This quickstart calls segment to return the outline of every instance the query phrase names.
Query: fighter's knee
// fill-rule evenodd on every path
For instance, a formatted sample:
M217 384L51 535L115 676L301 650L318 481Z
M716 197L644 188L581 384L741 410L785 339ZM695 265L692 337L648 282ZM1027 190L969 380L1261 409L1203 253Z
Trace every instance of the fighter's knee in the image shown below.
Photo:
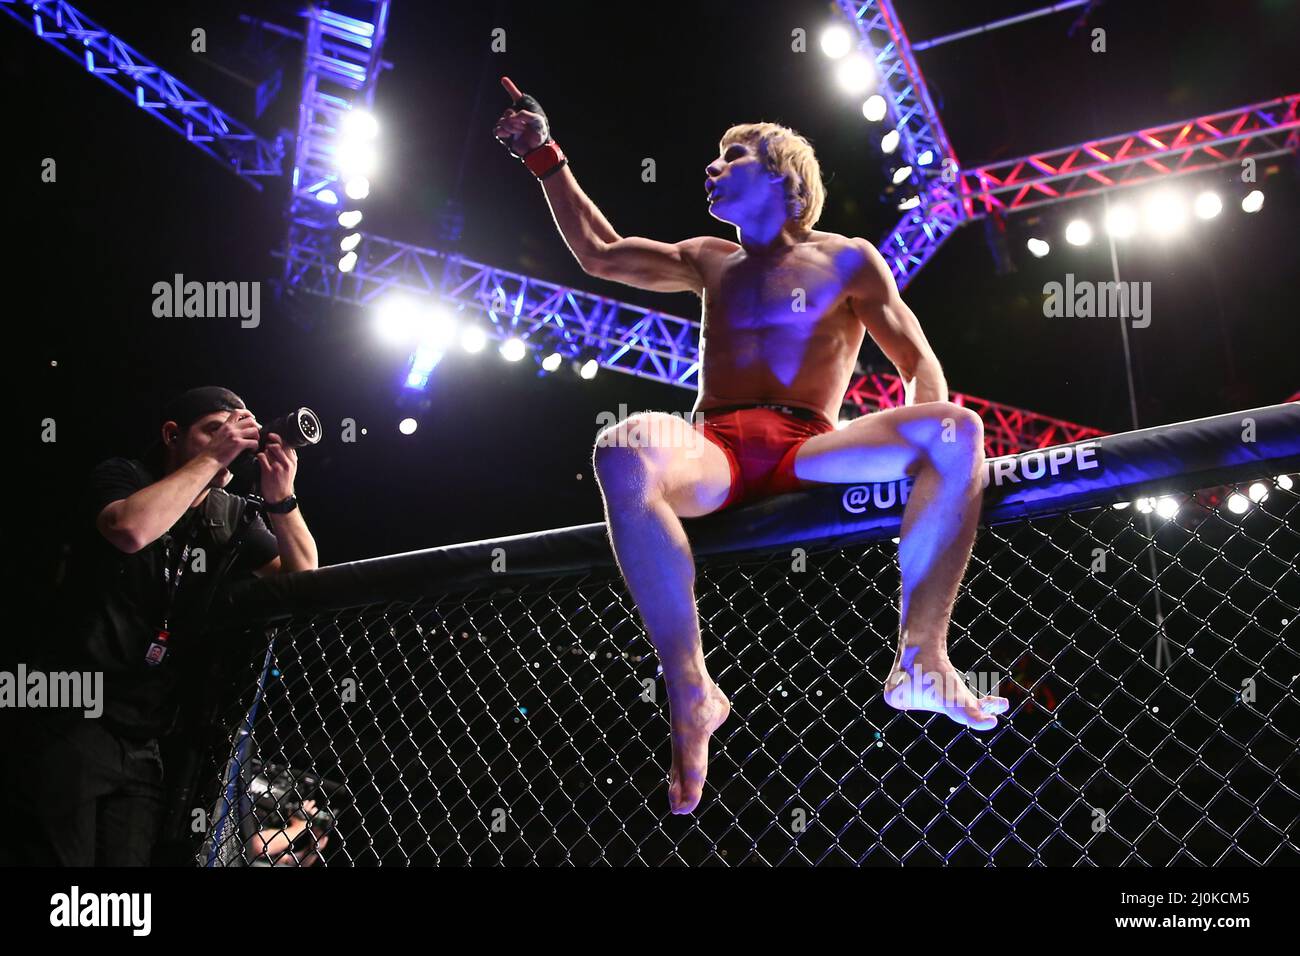
M650 477L651 467L647 457L636 440L635 429L628 426L626 421L599 432L593 451L593 466L598 482L608 495L645 489Z
M946 402L936 404L927 449L932 458L945 460L963 459L982 454L984 438L983 421L977 413L965 407Z

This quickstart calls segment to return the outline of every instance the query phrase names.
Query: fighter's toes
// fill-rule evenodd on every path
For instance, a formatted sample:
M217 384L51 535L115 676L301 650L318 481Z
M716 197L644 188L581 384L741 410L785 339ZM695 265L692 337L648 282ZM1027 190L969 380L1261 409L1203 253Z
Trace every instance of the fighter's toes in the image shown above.
M990 696L985 696L967 705L961 712L961 716L958 721L965 724L972 729L981 731L994 729L997 725L997 715L1005 713L1010 703L1005 698Z

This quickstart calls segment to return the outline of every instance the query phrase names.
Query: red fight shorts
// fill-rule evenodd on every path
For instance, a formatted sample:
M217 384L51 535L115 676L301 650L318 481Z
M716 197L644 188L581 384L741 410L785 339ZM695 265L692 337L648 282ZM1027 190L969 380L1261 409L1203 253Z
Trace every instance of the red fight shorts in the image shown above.
M773 404L718 408L702 411L702 433L725 453L730 465L731 481L729 494L719 510L795 490L806 484L794 474L794 461L799 449L809 438L834 430L835 426L820 413L805 409Z

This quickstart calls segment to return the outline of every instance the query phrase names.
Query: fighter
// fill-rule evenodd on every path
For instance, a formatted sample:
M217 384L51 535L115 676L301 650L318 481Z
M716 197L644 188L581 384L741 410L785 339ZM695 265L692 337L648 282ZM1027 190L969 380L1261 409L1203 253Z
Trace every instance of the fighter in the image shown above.
M730 715L730 701L707 672L694 596L695 562L681 521L819 483L869 483L914 478L900 529L900 629L896 656L883 688L884 702L895 709L938 712L973 730L991 730L1008 707L1006 698L972 693L948 658L947 633L953 605L972 550L981 506L984 456L982 419L950 401L943 369L880 253L866 240L814 229L826 199L818 161L808 140L786 126L765 122L732 126L721 136L718 155L703 170L709 216L736 228L737 241L707 235L671 242L619 235L579 185L540 105L504 76L501 82L513 102L498 119L493 134L540 180L559 232L584 271L592 276L658 292L693 292L702 299L699 390L691 420L648 411L628 418L597 436L593 459L615 557L663 669L669 704L672 747L669 800L672 813L690 814L702 800L710 737ZM863 416L837 430L835 423L865 335L870 335L906 383L906 405Z

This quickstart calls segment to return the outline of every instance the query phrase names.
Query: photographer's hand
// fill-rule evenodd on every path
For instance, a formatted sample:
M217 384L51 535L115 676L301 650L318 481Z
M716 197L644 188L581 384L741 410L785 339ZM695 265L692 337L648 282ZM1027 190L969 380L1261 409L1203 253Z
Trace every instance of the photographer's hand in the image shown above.
M299 508L283 514L269 513L271 529L275 536L279 553L277 557L255 573L262 575L293 571L311 570L318 567L318 553L315 543ZM297 455L294 449L283 444L279 436L273 433L267 437L265 450L257 455L261 471L261 491L263 499L270 504L277 504L294 494L294 481L297 470Z
M298 464L296 450L283 444L279 436L273 433L267 437L265 449L256 456L261 468L261 490L263 499L271 503L280 502L294 494L293 484Z

